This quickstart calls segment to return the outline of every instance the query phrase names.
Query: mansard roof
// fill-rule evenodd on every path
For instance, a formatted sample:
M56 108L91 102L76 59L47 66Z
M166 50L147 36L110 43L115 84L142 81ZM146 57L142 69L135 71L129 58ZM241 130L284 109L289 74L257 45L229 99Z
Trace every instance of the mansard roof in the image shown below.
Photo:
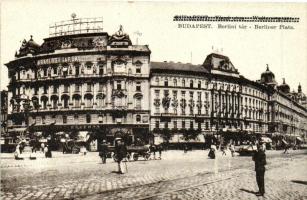
M164 71L183 72L202 73L208 73L208 69L207 71L202 65L196 65L189 63L182 63L176 62L178 63L172 62L151 62L151 70L154 71Z
M234 66L230 60L229 57L219 54L215 53L210 53L206 58L203 64L203 65L206 69L210 71L215 70L222 71L222 72L239 74L237 69Z

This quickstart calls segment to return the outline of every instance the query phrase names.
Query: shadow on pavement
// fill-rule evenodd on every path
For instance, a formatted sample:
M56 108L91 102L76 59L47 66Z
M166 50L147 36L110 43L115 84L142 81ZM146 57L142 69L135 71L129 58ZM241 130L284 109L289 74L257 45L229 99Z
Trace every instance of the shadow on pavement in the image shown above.
M256 195L258 193L250 190L249 190L241 188L240 190L248 193L255 194Z
M307 185L307 181L293 180L291 182L302 184Z

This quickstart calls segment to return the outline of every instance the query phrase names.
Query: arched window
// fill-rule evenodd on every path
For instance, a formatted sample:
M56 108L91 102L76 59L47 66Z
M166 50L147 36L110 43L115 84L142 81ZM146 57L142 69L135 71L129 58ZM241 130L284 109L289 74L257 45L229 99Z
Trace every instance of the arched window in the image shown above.
M85 107L90 108L92 107L92 95L91 94L87 94L84 96L85 102Z
M76 108L80 108L81 107L80 102L81 96L77 94L73 96L74 106Z
M174 77L173 82L173 83L176 88L177 84L177 79L175 78Z

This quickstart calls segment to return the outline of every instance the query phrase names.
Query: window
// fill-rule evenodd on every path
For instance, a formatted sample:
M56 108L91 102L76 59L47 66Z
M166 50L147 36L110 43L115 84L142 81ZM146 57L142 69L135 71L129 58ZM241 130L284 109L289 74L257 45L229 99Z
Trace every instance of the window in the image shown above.
M190 121L190 129L194 129L194 125L193 121Z
M141 73L141 68L139 67L136 68L136 73Z
M168 122L165 122L164 127L166 129L168 129Z
M54 85L53 88L53 93L57 93L58 91L58 86Z
M92 65L93 64L89 62L86 64L87 70L91 70Z
M91 83L87 83L87 92L91 92L92 91L91 88L92 84Z
M209 128L209 123L207 122L205 123L206 129L207 131Z
M47 107L47 99L43 99L42 101L43 105L43 109L46 109Z
M45 124L45 116L42 116L42 124Z
M136 91L140 92L141 90L141 82L137 82L136 85Z
M103 91L103 85L100 81L98 91L101 92Z
M193 88L193 80L190 80L190 88Z
M64 115L63 118L63 124L66 124L67 122L67 116Z
M74 119L75 123L78 123L78 118L80 117L76 114L75 116L74 114Z
M57 109L57 99L53 99L53 108L56 109Z
M182 79L182 87L185 87L185 81L186 80Z
M92 107L92 100L89 95L86 99L85 97L85 107L90 108Z
M39 90L38 86L37 88L36 86L34 89L34 94L37 95Z
M198 81L198 89L201 89L201 81Z
M185 121L182 121L182 129L185 129Z
M201 122L198 122L198 130L201 130Z
M69 106L68 107L69 98L67 96L63 99L64 103L64 108L68 108Z
M173 81L174 86L176 87L177 85L177 79L174 78Z
M160 94L160 91L159 90L155 90L155 97L158 98L159 98Z
M53 67L53 74L56 75L57 75L57 67Z
M159 79L158 76L155 80L157 85L159 85Z
M64 85L64 93L68 93L69 91L69 85Z
M165 86L167 87L168 85L168 80L169 79L165 78L164 85Z
M155 128L159 129L159 121L155 121Z
M122 87L121 82L122 81L116 81L116 88L117 90L121 90L122 89L121 85Z
M101 115L98 116L98 121L99 123L103 123L103 116Z
M104 73L104 69L102 65L100 65L99 68L99 75L103 75Z
M80 85L79 84L75 84L75 92L80 92Z
M175 129L177 129L177 121L173 121L174 130Z
M136 104L135 103L136 109L141 109L141 98L136 98L135 102Z
M47 68L44 68L43 70L43 74L46 78L47 74Z
M76 108L80 108L80 97L75 97L74 100L74 104Z
M136 122L141 122L141 116L140 115L136 115Z
M91 123L91 118L90 114L87 114L86 117L86 123Z

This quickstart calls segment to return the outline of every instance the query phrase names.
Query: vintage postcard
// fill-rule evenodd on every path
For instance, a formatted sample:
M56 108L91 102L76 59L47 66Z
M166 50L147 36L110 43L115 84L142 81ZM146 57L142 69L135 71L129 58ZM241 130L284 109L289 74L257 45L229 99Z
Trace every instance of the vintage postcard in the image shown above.
M58 199L132 199L216 200L237 199L306 199L307 134L307 3L190 2L157 1L102 1L94 0L72 1L41 1L3 0L1 4L1 79L1 199Z

